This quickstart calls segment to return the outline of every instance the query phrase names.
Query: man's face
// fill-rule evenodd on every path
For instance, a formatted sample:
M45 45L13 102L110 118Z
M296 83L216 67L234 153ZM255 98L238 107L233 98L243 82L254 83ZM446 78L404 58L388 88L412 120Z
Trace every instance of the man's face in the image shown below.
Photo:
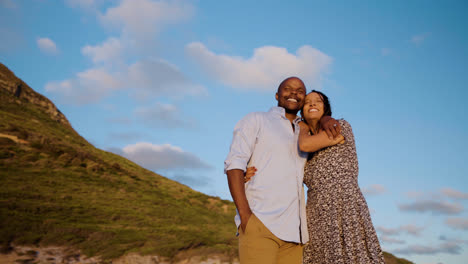
M306 91L304 84L299 78L292 78L286 79L283 83L279 88L276 94L276 99L278 102L278 106L285 108L287 112L296 112L302 109L304 102Z

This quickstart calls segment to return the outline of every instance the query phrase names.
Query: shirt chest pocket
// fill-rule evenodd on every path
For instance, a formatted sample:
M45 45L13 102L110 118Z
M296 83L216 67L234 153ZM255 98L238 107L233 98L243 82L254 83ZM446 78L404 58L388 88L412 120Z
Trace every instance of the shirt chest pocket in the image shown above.
M295 139L295 135L291 125L285 124L280 124L272 125L270 124L262 129L258 135L256 141L256 148L259 148L260 152L288 152L292 151L297 143Z

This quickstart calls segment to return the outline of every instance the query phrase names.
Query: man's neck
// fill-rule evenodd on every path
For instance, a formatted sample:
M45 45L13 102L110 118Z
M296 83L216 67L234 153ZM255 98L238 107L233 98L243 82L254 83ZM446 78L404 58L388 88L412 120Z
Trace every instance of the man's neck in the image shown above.
M293 122L297 117L297 112L288 112L286 110L285 114L285 117L289 120L290 120L291 123L293 123Z

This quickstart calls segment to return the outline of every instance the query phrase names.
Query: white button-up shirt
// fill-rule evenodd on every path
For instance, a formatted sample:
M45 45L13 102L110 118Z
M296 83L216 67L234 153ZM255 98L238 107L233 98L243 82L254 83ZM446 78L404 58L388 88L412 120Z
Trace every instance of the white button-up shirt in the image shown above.
M293 131L291 123L285 116L285 109L281 107L273 107L267 112L260 112L250 113L237 123L234 130L230 151L225 161L225 172L234 169L246 170L246 167L257 167L257 172L245 186L246 196L252 211L270 231L280 239L286 241L300 243L306 243L309 239L306 221L303 183L304 167L308 154L300 151L298 146L299 124L300 118L296 118L293 123L295 130ZM238 212L234 219L238 228L241 223Z

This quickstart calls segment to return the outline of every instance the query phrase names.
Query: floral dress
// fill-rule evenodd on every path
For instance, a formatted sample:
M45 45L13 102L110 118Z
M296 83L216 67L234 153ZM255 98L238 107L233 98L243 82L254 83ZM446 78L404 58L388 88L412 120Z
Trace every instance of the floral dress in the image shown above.
M307 197L307 217L310 242L305 246L303 264L376 264L385 263L380 245L372 223L367 204L358 185L358 164L354 138L351 127L345 120L339 120L346 143L329 147L314 153L312 158L307 162L305 167L304 182L308 188Z

